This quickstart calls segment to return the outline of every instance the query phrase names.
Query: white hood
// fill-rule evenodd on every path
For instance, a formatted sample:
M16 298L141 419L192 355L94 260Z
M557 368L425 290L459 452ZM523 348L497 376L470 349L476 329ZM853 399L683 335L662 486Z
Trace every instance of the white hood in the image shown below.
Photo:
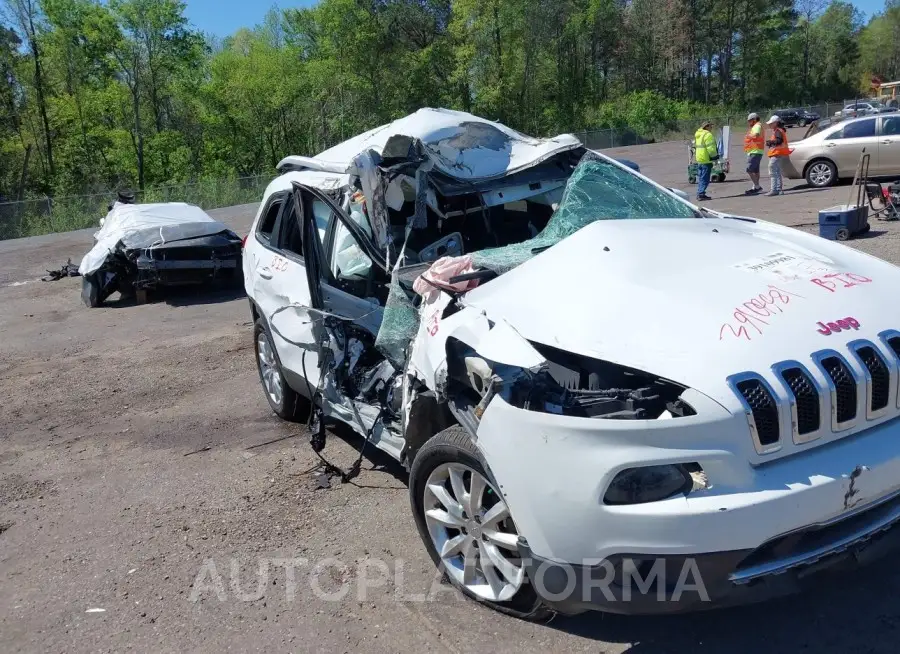
M810 365L809 354L822 349L840 349L848 341L863 338L875 341L880 331L900 328L900 304L890 299L900 283L900 269L845 246L776 225L725 219L615 220L595 222L508 273L468 293L466 302L485 311L489 318L507 320L524 338L572 352L647 371L700 390L725 405L734 407L734 396L726 389L726 376L745 371L767 372L773 363L794 359ZM854 318L860 328L824 335L819 324Z

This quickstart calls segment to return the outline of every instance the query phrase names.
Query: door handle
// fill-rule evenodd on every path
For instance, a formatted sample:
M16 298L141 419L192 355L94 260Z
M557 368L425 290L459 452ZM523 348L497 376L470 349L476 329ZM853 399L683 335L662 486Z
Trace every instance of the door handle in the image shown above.
M267 266L258 268L258 273L260 277L268 280L273 278L273 272L271 268Z
M886 140L881 141L881 144L890 144L894 142L893 140L888 139Z
M832 143L825 144L827 148L831 148L835 147L836 144Z

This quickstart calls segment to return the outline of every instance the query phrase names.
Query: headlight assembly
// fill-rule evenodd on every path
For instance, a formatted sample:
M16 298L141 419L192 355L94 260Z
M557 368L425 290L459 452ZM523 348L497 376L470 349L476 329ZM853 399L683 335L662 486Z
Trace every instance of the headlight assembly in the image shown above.
M694 480L684 465L658 465L626 469L618 473L610 484L604 496L604 503L608 505L626 505L647 503L663 500L675 495L689 492L694 486Z

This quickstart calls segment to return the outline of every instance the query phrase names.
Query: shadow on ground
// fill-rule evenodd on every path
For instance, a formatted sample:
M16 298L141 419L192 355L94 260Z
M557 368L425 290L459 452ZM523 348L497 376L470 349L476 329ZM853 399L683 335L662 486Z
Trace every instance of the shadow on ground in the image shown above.
M170 306L188 306L220 303L245 298L246 294L242 283L227 286L215 287L195 286L175 287L164 290L161 294L161 299Z
M762 652L895 652L896 629L900 628L900 608L894 600L895 592L889 576L876 564L856 574L831 573L801 594L756 605L671 616L623 616L610 614L590 613L572 617L558 617L547 626L567 633L599 641L629 644L628 654L664 654L687 652L727 652L731 654L758 654ZM884 638L885 629L895 634L890 640Z
M246 297L245 289L242 284L230 284L228 285L195 285L175 287L167 287L153 291L148 294L146 304L164 303L170 306L177 307L216 304L228 302ZM122 309L138 306L134 296L124 297L115 294L110 298L104 301L103 307Z
M346 443L358 453L362 453L362 465L370 470L382 472L388 474L404 486L408 485L409 475L405 467L393 458L373 445L365 442L364 438L344 423L328 424L328 438L337 437ZM351 479L350 483L360 488L380 489L385 488L396 488L396 486L380 486L366 485ZM326 447L321 454L328 460L328 441L326 438Z

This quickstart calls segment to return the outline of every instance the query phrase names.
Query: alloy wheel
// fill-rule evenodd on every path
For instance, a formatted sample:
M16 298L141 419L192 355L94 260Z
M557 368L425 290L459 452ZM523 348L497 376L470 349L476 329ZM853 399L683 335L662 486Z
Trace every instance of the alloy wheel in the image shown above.
M424 491L424 512L429 535L447 573L455 582L482 599L497 602L508 601L518 592L525 580L524 567L518 552L518 534L504 500L488 480L477 471L461 463L446 463L435 468L429 476Z
M260 372L265 390L274 404L281 406L283 396L282 378L278 368L277 361L269 341L265 334L261 332L257 337L257 356Z
M831 181L832 173L830 166L824 163L816 163L810 168L809 175L810 180L814 186L825 186Z

